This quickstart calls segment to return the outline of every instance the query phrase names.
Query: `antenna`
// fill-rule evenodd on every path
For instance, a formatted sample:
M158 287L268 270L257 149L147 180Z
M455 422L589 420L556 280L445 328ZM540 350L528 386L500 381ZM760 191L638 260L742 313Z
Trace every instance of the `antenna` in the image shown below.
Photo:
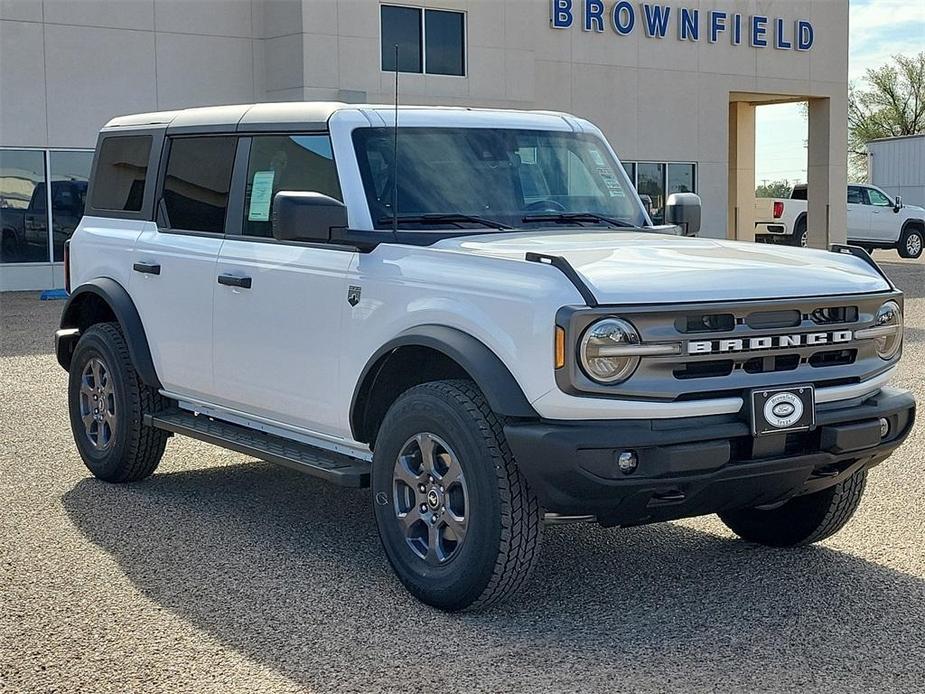
M398 223L398 172L399 168L398 161L398 123L399 101L399 43L394 44L395 54L395 71L394 104L393 147L392 203L392 228L393 236L397 237Z

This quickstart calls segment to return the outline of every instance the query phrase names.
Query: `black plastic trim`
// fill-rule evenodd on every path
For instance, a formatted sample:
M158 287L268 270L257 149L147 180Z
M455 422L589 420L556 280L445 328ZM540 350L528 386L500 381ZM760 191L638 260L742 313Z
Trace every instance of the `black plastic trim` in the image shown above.
M97 278L76 287L70 296L64 308L60 324L60 329L79 328L80 307L89 295L95 295L101 299L109 306L116 318L125 337L134 367L145 384L151 387L161 389L161 384L157 375L142 322L139 313L127 291L115 280L108 278ZM59 352L58 360L63 368L69 369L70 363L62 363L62 356Z
M894 291L899 291L887 275L866 250L858 246L843 244L832 244L830 248L832 252L851 255L858 258L866 263L876 271L887 283L890 288Z
M560 271L574 286L589 307L596 308L599 304L592 291L572 266L567 259L563 257L532 252L527 252L525 258L529 262L533 262L550 265Z
M362 370L352 397L350 409L350 421L352 434L355 440L364 441L364 421L366 413L366 396L373 388L382 366L389 355L400 347L415 346L433 349L452 359L471 377L482 392L494 412L502 416L522 418L537 418L538 414L530 404L517 381L501 360L483 343L474 337L454 328L437 325L423 325L405 331L376 351Z

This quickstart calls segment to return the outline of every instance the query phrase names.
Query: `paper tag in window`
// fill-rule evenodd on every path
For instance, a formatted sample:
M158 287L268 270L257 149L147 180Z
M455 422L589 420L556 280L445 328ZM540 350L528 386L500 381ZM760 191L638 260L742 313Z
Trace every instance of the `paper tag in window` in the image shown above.
M594 162L598 166L604 166L605 162L602 156L598 150L593 148L589 150L589 153Z
M614 173L613 169L604 167L596 169L599 175L600 175L608 190L610 197L625 197L625 195L620 184L619 180Z
M252 183L250 203L248 214L248 221L253 221L262 222L269 221L269 217L272 200L273 185L275 174L273 170L255 172Z

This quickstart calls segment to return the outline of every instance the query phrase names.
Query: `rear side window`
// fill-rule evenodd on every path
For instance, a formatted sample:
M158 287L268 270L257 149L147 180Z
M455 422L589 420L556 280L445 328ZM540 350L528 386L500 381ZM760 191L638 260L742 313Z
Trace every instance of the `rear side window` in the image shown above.
M222 234L224 227L237 139L236 137L191 137L171 139L163 189L163 198L169 225L172 229Z
M798 200L807 200L807 188L798 186L794 188L791 194L791 199Z
M342 199L329 135L255 136L252 140L245 191L243 234L249 236L272 237L272 201L277 192L284 191L322 193L338 200Z
M132 212L139 212L142 208L148 163L152 141L151 135L112 137L104 139L100 148L93 189L92 206L96 209Z

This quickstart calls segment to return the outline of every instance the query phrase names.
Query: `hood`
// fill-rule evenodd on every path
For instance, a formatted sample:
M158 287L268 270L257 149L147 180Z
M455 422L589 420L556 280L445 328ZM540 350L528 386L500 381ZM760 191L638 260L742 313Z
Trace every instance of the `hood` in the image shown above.
M862 260L853 256L826 251L704 238L692 238L645 232L576 231L572 233L551 232L547 233L526 232L491 234L447 239L435 244L434 248L524 261L527 251L565 257L584 280L600 304L655 303L786 298L867 293L889 290L889 285L877 272Z

